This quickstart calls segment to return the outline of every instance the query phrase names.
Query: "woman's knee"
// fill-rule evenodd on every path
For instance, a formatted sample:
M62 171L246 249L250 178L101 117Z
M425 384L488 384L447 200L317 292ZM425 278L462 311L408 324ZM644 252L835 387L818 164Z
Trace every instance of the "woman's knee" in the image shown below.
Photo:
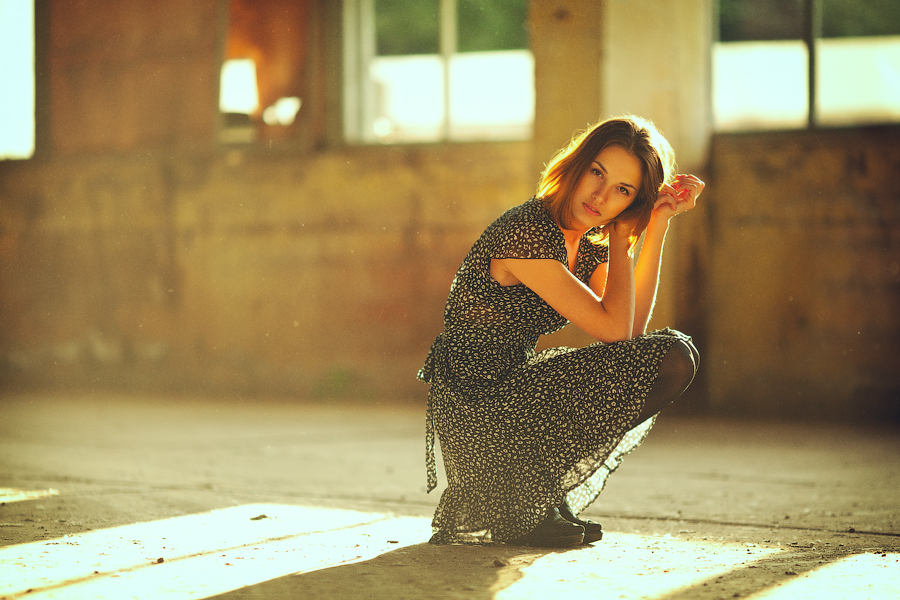
M660 369L665 371L664 377L670 381L675 382L675 386L683 390L687 388L692 381L697 371L699 364L699 354L693 344L689 341L677 340L673 344L663 360Z
M657 413L680 396L685 391L692 381L697 369L699 356L692 344L688 341L677 340L662 359L657 378L646 398L644 406L634 426Z
M699 369L700 361L700 357L699 352L693 343L689 338L688 340L684 340L684 344L689 348L694 362L694 369L695 373Z

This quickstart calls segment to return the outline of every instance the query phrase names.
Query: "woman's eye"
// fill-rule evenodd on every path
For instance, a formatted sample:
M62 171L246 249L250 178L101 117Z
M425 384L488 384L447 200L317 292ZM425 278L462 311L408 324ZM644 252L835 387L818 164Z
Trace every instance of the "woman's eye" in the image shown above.
M591 171L592 174L597 177L602 176L602 172L598 169L596 168L592 168Z
M630 195L630 192L628 188L623 187L619 187L619 192L626 196Z

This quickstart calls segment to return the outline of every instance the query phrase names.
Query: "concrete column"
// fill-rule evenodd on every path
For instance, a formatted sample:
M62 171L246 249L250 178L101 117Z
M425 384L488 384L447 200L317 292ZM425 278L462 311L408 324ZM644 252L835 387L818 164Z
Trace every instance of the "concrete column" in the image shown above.
M674 147L681 170L695 171L705 166L711 129L710 86L710 55L713 38L714 0L604 0L602 40L603 64L600 70L603 116L611 116L628 113L652 119Z
M602 64L601 45L603 6L603 0L531 0L529 8L529 22L530 44L535 60L535 119L530 172L532 176L531 189L535 190L541 172L554 153L569 141L576 130L584 129L601 118L601 76ZM563 330L541 341L544 346L583 346L595 340L572 325Z
M529 25L535 62L536 105L534 144L536 164L542 164L577 130L601 118L629 113L652 119L674 145L682 169L696 170L705 164L711 127L710 90L710 49L713 38L714 13L713 0L533 0L530 5Z
M535 185L543 167L557 150L568 142L575 130L584 128L601 118L601 28L604 1L599 0L531 0L529 14L530 45L535 58L535 80L536 98L533 148L534 148L533 168Z
M604 0L602 47L604 61L600 72L603 114L609 116L630 113L651 119L674 147L679 172L693 172L703 177L706 168L711 129L711 46L714 36L715 13L713 0ZM669 232L661 274L657 304L650 327L675 326L693 335L702 352L705 344L705 280L707 269L707 245L704 209L711 196L709 192L702 197L695 211L674 219ZM703 397L703 381L697 381L694 392ZM701 403L706 400L699 398L690 403Z
M573 132L602 118L624 114L639 115L653 120L674 147L680 171L704 174L711 131L710 85L710 52L714 29L714 0L531 0L529 18L531 46L535 59L536 105L532 168L535 179L555 151L567 142ZM682 327L696 336L702 346L706 236L701 206L696 212L677 218L670 231L661 278L658 302L651 328L669 325ZM578 345L592 340L570 327L547 344Z

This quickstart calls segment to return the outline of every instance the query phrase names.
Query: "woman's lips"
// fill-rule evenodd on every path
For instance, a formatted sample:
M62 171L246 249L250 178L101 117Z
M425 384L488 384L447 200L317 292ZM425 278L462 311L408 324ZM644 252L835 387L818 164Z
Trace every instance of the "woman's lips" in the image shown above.
M602 214L593 207L593 206L588 203L583 203L583 205L585 209L588 214L598 217Z

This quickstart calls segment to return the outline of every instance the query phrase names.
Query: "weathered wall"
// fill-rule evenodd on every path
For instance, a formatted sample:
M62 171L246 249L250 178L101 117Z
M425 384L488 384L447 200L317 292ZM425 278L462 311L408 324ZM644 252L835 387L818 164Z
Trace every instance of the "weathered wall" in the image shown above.
M339 112L325 110L340 74L327 70L339 62L339 10L323 0L310 3L307 78L297 143L239 147L218 145L217 93L227 2L133 2L56 0L39 6L38 25L41 148L35 160L0 165L0 384L29 385L190 388L316 396L342 395L409 396L424 390L413 378L433 337L440 330L443 304L452 275L472 239L502 210L529 197L538 174L529 173L530 148L527 143L323 149L326 125L340 122Z
M185 2L178 0L123 2L112 0L67 1L54 0L36 3L40 55L45 59L37 71L47 79L38 85L47 91L39 108L47 117L39 134L56 153L130 151L159 146L195 148L209 143L217 114L208 108L217 106L219 41L218 22L220 12L217 0Z
M593 0L535 1L530 14L539 94L533 142L344 148L335 140L339 53L339 16L325 0L311 3L317 41L309 47L314 77L300 143L236 148L217 144L215 102L222 30L217 2L144 4L130 12L107 0L84 4L56 0L43 18L42 80L51 102L38 105L41 153L34 161L0 163L0 387L35 385L217 390L224 394L275 393L303 396L422 397L425 389L412 378L441 322L441 311L454 270L474 238L497 214L531 195L541 165L573 129L614 111L645 112L665 129L692 108L692 96L666 79L672 103L662 100L659 76L618 82L648 59L631 56L636 68L608 64L610 49L594 39L647 11L648 2L617 0L599 10ZM743 414L878 418L898 415L900 268L898 211L899 128L714 136L709 165L681 164L704 169L708 187L696 212L677 218L667 253L660 307L652 325L675 325L694 335L703 356L702 377L694 387L694 408ZM683 126L673 135L676 148L690 146L687 156L703 156L706 132ZM682 63L697 52L695 35L669 59ZM579 343L587 340L571 330L546 343ZM615 82L635 95L635 103L608 88ZM667 11L682 14L680 3L664 2ZM691 1L691 11L702 12L707 0ZM697 36L708 35L708 23L697 21ZM109 21L98 25L93 16L106 10Z
M433 147L374 148L327 152L304 158L233 152L219 156L174 156L164 160L111 157L5 169L0 188L0 304L0 354L7 379L29 382L168 387L180 386L316 396L350 393L374 396L409 396L423 390L413 377L434 335L440 330L443 304L454 271L473 238L502 210L528 197L534 177L527 173L528 147L524 143Z
M847 419L900 419L900 145L900 127L722 136L714 137L707 217L708 347L704 367L708 372L712 408L736 413Z

